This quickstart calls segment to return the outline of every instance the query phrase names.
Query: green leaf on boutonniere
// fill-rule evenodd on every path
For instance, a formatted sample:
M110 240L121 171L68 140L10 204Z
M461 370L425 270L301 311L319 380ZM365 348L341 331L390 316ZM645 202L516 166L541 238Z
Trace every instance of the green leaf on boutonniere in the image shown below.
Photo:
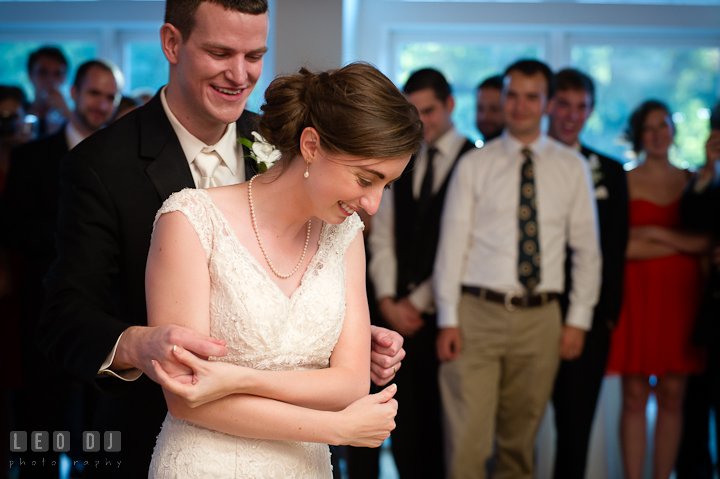
M253 142L246 138L238 138L237 141L247 148L252 152L252 146ZM250 155L245 155L253 158L255 157L251 155Z

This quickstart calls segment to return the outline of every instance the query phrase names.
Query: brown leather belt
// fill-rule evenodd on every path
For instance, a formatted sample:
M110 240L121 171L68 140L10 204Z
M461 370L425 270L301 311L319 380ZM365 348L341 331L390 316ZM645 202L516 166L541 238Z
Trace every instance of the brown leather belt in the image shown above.
M546 293L541 293L533 295L527 295L519 296L514 293L502 293L483 288L471 286L462 286L462 292L476 296L486 300L503 304L510 311L516 307L527 308L542 306L551 302L559 298L559 294L550 292Z

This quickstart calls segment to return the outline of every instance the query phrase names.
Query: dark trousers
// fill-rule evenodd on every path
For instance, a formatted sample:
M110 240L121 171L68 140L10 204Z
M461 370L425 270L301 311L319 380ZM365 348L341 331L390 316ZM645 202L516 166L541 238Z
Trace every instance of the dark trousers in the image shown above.
M398 414L396 418L396 428L392 433L392 450L400 478L407 479L418 478L439 479L445 477L444 455L439 388L437 379L439 363L436 356L435 340L437 335L435 316L424 315L425 326L413 336L405 339L403 346L407 354L394 381L399 388L395 396L399 404ZM351 479L377 479L379 449L348 448L348 474Z
M580 479L585 477L589 440L598 397L605 370L610 344L610 329L600 321L596 321L592 328L586 335L584 348L581 356L573 361L562 361L555 383L552 399L555 411L555 421L557 433L556 452L554 467L554 479Z
M720 432L720 354L716 347L709 350L708 368L704 374L689 376L685 395L683 431L676 464L677 479L713 479L713 466L709 448L709 424L710 408L714 409L716 431ZM716 455L720 458L720 441L716 441L717 450Z
M127 384L123 391L114 395L103 394L98 400L93 428L102 435L106 431L119 431L121 435L120 452L105 452L102 447L99 452L86 454L89 464L85 471L85 477L89 479L112 479L143 478L147 477L154 446L167 410L160 386L143 375L137 381ZM108 378L102 381L116 381Z

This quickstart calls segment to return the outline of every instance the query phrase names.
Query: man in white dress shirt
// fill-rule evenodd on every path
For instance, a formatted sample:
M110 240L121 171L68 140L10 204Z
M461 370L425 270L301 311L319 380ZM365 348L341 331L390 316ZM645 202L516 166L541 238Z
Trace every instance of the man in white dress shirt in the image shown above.
M403 402L403 414L398 417L398 427L393 433L392 447L400 477L440 477L444 476L440 397L437 378L438 366L435 344L437 333L432 285L432 271L439 232L440 217L450 175L461 155L475 146L455 130L451 117L455 104L450 85L440 71L428 68L415 71L404 86L405 97L418 109L424 127L425 143L421 151L412 159L403 175L384 198L373 220L373 226L369 241L370 256L369 273L374 286L381 318L389 328L398 332L405 338L404 347L408 354L403 362L403 373L397 377L399 400Z
M540 122L551 106L555 80L549 68L541 62L526 59L510 66L504 74L503 103L507 128L501 137L464 156L453 175L446 198L434 274L439 332L437 346L441 361L458 357L466 412L465 426L452 463L455 478L486 478L486 466L496 445L493 478L532 479L534 440L552 388L560 357L576 358L582 348L585 331L589 328L600 285L600 260L595 203L591 195L592 185L588 167L576 152L543 134ZM561 325L561 313L557 298L564 288L564 267L566 244L573 250L572 272L574 281L565 326Z

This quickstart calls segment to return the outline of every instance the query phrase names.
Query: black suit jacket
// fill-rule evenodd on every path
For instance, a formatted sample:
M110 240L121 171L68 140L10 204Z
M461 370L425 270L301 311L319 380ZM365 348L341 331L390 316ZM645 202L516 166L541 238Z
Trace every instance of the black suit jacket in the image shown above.
M684 224L687 228L697 231L712 234L716 245L720 238L720 184L712 185L702 192L698 193L694 191L695 179L688 186L682 198L681 205L681 216ZM701 345L716 347L720 341L720 273L714 265L710 273L695 326L694 343Z
M621 163L583 146L580 153L593 165L596 157L601 169L593 172L593 177L598 179L595 182L595 193L597 206L602 258L602 283L600 297L594 311L593 327L601 326L613 328L617 322L622 302L625 256L629 231L629 204L626 175ZM571 254L569 250L566 265L566 291L561 303L565 312L568 304L568 294L572 286L571 263Z
M41 343L51 360L59 362L68 370L90 382L96 382L96 372L122 332L131 325L147 325L144 285L144 272L155 214L165 200L173 193L185 188L194 188L193 177L180 144L164 112L159 95L146 105L127 115L117 122L93 135L70 152L63 161L60 173L61 184L60 203L56 242L58 257L46 279L47 298L40 335ZM247 112L238 122L238 135L248 136L253 123L253 114Z
M60 131L48 137L22 145L12 151L10 173L0 201L0 243L4 249L22 253L24 258L21 293L22 320L20 325L23 372L28 381L38 373L37 368L47 369L49 365L35 348L35 331L38 316L45 296L42 281L55 257L54 234L57 219L59 188L59 171L61 159L69 152L64 125Z
M28 253L54 254L53 234L55 227L58 206L60 161L69 152L64 125L60 131L48 137L27 143L14 149L11 156L12 162L6 185L0 200L0 245L6 249Z
M82 142L64 158L60 170L61 188L56 243L58 256L46 278L47 299L39 327L40 344L50 360L83 379L112 394L100 397L94 426L100 431L118 430L122 433L123 467L111 473L120 477L142 477L146 474L155 439L166 410L160 387L144 376L132 383L109 377L96 378L96 373L123 331L131 325L147 325L144 277L154 218L165 199L182 188L194 188L193 177L179 141L164 111L158 94L152 101ZM238 121L238 135L248 137L254 123L255 115L246 111ZM88 471L102 477L111 477L108 471Z

